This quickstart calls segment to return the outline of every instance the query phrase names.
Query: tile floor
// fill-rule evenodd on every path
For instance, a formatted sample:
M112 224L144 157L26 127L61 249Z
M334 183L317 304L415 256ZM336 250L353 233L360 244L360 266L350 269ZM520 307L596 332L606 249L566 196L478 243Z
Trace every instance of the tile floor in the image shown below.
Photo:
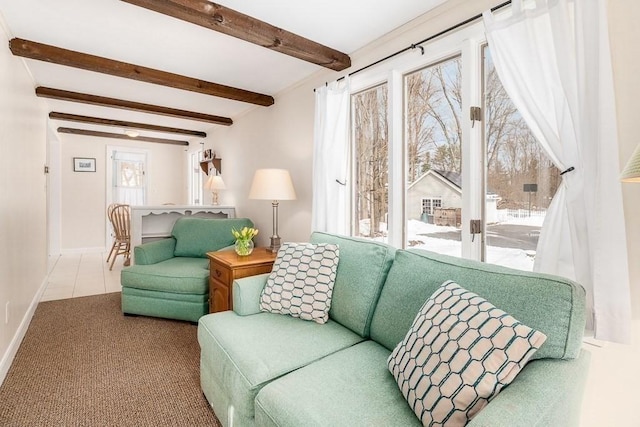
M55 300L121 291L120 278L120 272L123 266L124 257L119 256L116 260L111 271L106 260L108 253L83 253L79 254L65 254L49 261L54 264L48 277L46 286L41 301Z

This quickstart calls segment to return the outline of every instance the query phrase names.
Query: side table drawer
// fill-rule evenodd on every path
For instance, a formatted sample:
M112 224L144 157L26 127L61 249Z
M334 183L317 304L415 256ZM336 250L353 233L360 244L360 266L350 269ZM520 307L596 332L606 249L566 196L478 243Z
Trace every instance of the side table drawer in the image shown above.
M231 282L231 275L230 271L226 268L221 266L214 262L212 262L210 266L211 270L210 272L211 278L218 281L226 284Z

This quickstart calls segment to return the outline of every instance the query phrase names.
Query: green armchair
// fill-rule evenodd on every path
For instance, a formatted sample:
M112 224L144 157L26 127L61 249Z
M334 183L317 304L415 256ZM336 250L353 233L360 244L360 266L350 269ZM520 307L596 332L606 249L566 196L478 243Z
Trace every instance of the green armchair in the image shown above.
M159 317L197 322L201 316L208 313L209 297L209 264L206 254L209 252L232 248L235 240L231 232L232 228L253 227L252 221L246 218L222 219L212 219L183 217L175 223L170 238L143 244L134 248L135 264L122 270L121 274L122 296L121 306L124 314L141 315Z

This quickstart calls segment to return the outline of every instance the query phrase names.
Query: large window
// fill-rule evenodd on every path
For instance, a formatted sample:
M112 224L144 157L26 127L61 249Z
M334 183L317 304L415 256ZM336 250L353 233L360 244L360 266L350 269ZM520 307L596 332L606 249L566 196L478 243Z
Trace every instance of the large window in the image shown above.
M386 241L387 233L388 193L388 173L389 167L387 114L387 85L384 84L355 94L352 98L352 107L354 147L354 171L356 185L354 202L355 210L355 234L364 237L375 238L382 241Z
M460 182L460 176L462 168L461 147L462 143L462 129L460 125L462 104L461 75L461 57L458 55L404 76L406 104L405 109L406 171L406 237L407 245L451 254L451 245L449 241L452 232L456 241L460 241L459 230L455 228L455 217L462 207L462 190ZM437 197L437 216L434 207L435 195L447 194L446 198ZM422 212L417 210L422 201ZM459 249L454 253L460 255ZM454 219L450 220L452 214Z
M478 23L464 28L425 46L425 54L407 53L352 78L352 134L354 139L353 170L353 235L390 242L393 246L418 248L495 263L528 270L532 269L539 234L546 211L560 181L559 173L546 157L502 87L491 60L490 50L485 44L482 24Z

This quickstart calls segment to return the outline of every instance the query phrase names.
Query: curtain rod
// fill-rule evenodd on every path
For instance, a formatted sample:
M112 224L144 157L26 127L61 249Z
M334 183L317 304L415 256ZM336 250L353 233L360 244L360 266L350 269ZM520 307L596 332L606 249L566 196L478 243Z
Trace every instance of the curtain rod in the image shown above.
M424 39L394 53L347 74L349 77L370 68L405 52L412 49L419 48L423 54L424 52L424 47L420 45L434 39L468 24L481 18L482 18L482 14L478 14ZM490 9L493 12L511 4L511 0L502 3ZM346 76L342 76L335 81L343 80Z

